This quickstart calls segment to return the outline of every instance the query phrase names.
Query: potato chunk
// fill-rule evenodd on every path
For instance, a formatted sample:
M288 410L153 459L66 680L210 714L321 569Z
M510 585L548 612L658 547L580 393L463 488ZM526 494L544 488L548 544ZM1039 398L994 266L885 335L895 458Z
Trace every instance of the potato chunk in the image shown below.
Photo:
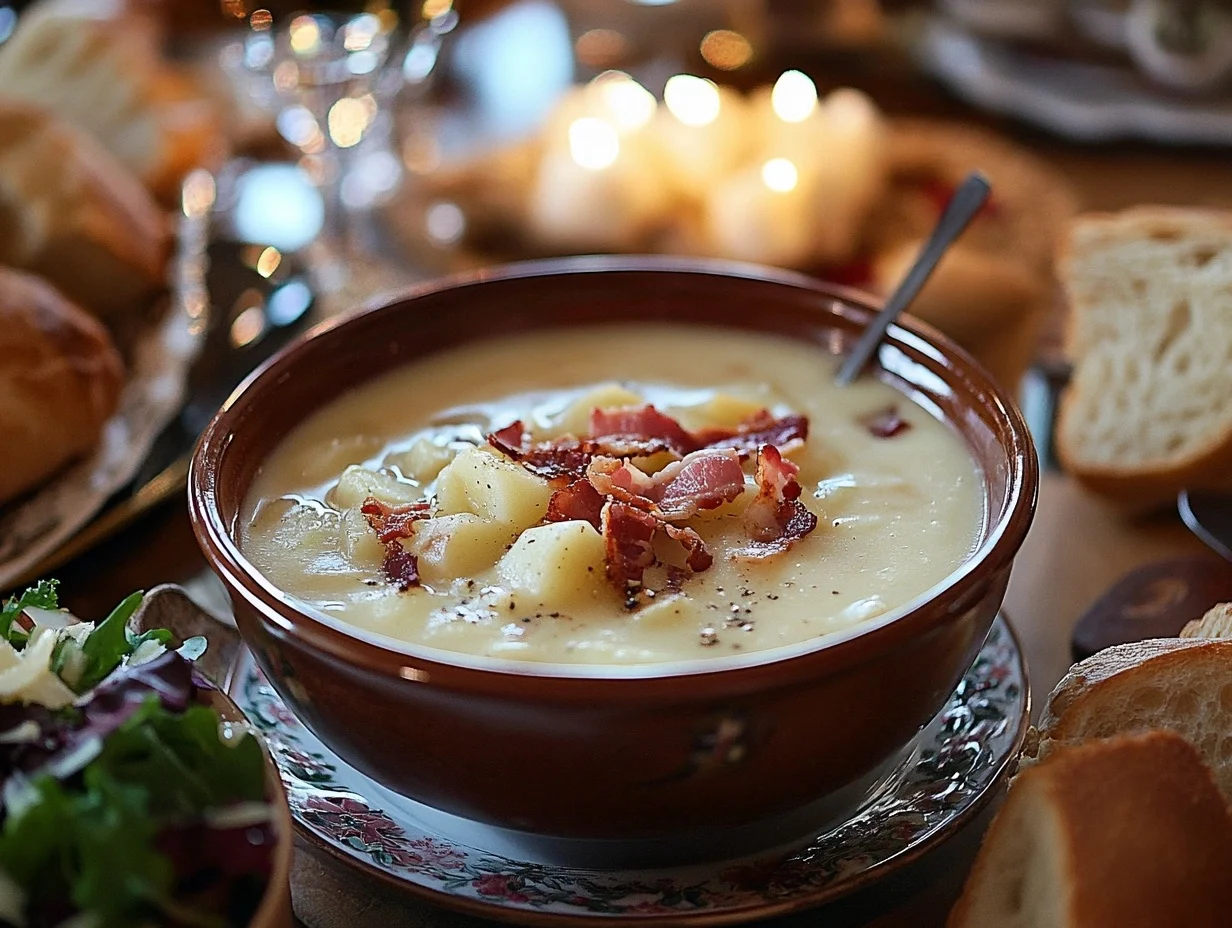
M424 436L416 440L408 450L388 454L383 463L387 466L396 467L405 476L422 484L435 479L444 468L453 460L457 453L456 449L436 444L431 438Z
M373 569L380 566L384 559L385 549L359 508L350 508L343 512L341 523L340 547L349 562L355 566Z
M472 576L490 568L516 539L518 532L516 527L506 523L490 521L469 513L458 513L417 522L413 536L407 546L410 551L418 556L420 573L424 580L430 583Z
M346 468L336 484L327 492L326 501L337 509L358 508L370 496L391 505L399 505L420 500L424 494L418 486L360 466L353 465Z
M480 448L470 448L462 451L437 477L437 498L440 512L444 515L470 513L492 521L509 524L518 529L526 528L540 521L546 511L552 491L547 481L529 472L519 465L500 457L493 451Z
M641 405L644 401L640 396L617 383L610 383L600 385L578 397L560 414L553 421L553 429L559 433L566 433L581 437L589 434L590 416L594 408L606 409Z
M741 424L765 407L766 403L725 393L717 393L708 400L698 405L684 407L672 408L666 411L675 418L687 429L694 430L710 427L721 428L733 428Z
M587 521L567 521L543 525L524 531L512 548L498 563L498 572L503 582L515 590L534 597L543 605L563 607L591 599L607 588L604 571L604 542L599 533Z

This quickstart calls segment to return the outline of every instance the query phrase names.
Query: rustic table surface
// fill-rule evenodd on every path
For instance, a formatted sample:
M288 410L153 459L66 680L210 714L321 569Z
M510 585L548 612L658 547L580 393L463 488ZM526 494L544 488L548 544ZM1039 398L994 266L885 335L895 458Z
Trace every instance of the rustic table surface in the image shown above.
M1099 594L1132 567L1155 560L1203 550L1174 517L1131 522L1088 495L1067 478L1052 471L1044 476L1035 524L1016 566L1005 607L1026 649L1037 706L1069 665L1069 639L1074 622ZM1232 160L1225 151L1164 148L1139 144L1080 147L970 111L896 61L867 61L837 73L807 61L789 62L827 78L866 88L890 113L937 116L999 129L1059 169L1072 183L1085 209L1114 209L1141 203L1232 207ZM162 583L193 581L206 567L192 536L184 503L180 499L151 513L127 531L59 571L68 605L82 616L101 615L128 592ZM987 813L943 847L879 885L825 909L825 924L833 926L941 926L959 890L987 820ZM303 902L318 902L336 888L333 874L302 852L299 885ZM426 910L412 920L426 924L463 924L476 920ZM782 923L819 924L818 912L786 919Z

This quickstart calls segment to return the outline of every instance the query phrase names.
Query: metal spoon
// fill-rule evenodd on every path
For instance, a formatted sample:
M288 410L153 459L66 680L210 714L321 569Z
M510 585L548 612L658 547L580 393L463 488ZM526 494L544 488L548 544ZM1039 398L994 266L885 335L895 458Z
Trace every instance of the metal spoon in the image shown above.
M839 368L835 383L846 387L858 377L877 350L888 328L915 298L955 239L962 233L984 204L991 190L989 181L980 172L971 172L955 191L916 260L899 285L886 301L882 310L860 337Z
M1232 496L1214 493L1183 490L1178 497L1178 510L1185 525L1210 548L1225 559L1232 561Z

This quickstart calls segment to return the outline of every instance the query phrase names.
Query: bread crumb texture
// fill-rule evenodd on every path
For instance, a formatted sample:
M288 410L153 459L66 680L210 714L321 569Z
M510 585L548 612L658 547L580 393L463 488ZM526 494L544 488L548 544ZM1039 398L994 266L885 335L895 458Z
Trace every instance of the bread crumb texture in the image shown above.
M1118 214L1083 216L1073 223L1067 251L1062 255L1062 272L1072 313L1068 350L1077 367L1058 431L1066 461L1077 469L1128 472L1180 466L1232 444L1232 214L1143 208Z
M1201 758L1185 740L1171 732L1155 731L1068 747L1020 775L989 830L962 895L950 917L949 928L1157 928L1164 925L1209 928L1228 925L1232 902L1232 817Z

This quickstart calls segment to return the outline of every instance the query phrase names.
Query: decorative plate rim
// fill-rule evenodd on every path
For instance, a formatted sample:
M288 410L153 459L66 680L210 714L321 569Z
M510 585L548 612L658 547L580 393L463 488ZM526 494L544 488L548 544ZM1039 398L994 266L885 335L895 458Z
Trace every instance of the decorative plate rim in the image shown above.
M1028 63L1035 65L1038 73L1060 76L1065 68L1087 70L1094 74L1109 74L1108 66L1078 62L1053 62L975 34L949 20L935 14L929 17L913 51L921 66L969 103L1008 116L1068 139L1095 142L1129 138L1176 144L1202 144L1222 147L1232 143L1232 111L1225 100L1213 103L1201 98L1182 102L1146 89L1136 93L1116 91L1101 99L1097 91L1084 97L1063 94L1047 84L1024 79L1022 72ZM1141 79L1134 70L1124 71L1125 79Z
M1009 620L1001 612L990 630L1002 629L1022 688L1006 702L1018 705L1017 722L1004 753L996 759L984 785L975 792L965 804L907 841L904 846L852 873L837 876L822 886L805 886L780 900L768 899L748 889L749 901L736 903L730 907L663 910L643 912L621 911L589 911L563 912L508 903L503 894L470 896L396 875L373 861L349 852L316 831L292 809L295 832L308 844L364 879L376 880L398 895L449 910L514 924L592 925L597 921L619 919L634 921L643 926L687 924L699 926L727 925L789 914L825 904L869 886L913 862L946 841L978 815L997 793L1019 756L1029 725L1031 699L1028 670L1021 644ZM444 844L483 854L487 852L428 830L424 836L444 838ZM757 855L699 865L694 869L713 868L714 872ZM248 675L238 662L230 690L242 687ZM251 720L255 704L236 691L235 699ZM548 867L565 873L584 874L590 871L562 866ZM828 829L827 835L859 819L855 812L846 821ZM523 864L528 863L490 853L492 858ZM288 796L293 796L296 784L288 784ZM874 802L861 807L861 812L876 807ZM1006 715L1006 724L1015 724L1012 715ZM359 793L341 786L337 791ZM246 654L240 661L251 661ZM254 719L256 727L266 730Z

